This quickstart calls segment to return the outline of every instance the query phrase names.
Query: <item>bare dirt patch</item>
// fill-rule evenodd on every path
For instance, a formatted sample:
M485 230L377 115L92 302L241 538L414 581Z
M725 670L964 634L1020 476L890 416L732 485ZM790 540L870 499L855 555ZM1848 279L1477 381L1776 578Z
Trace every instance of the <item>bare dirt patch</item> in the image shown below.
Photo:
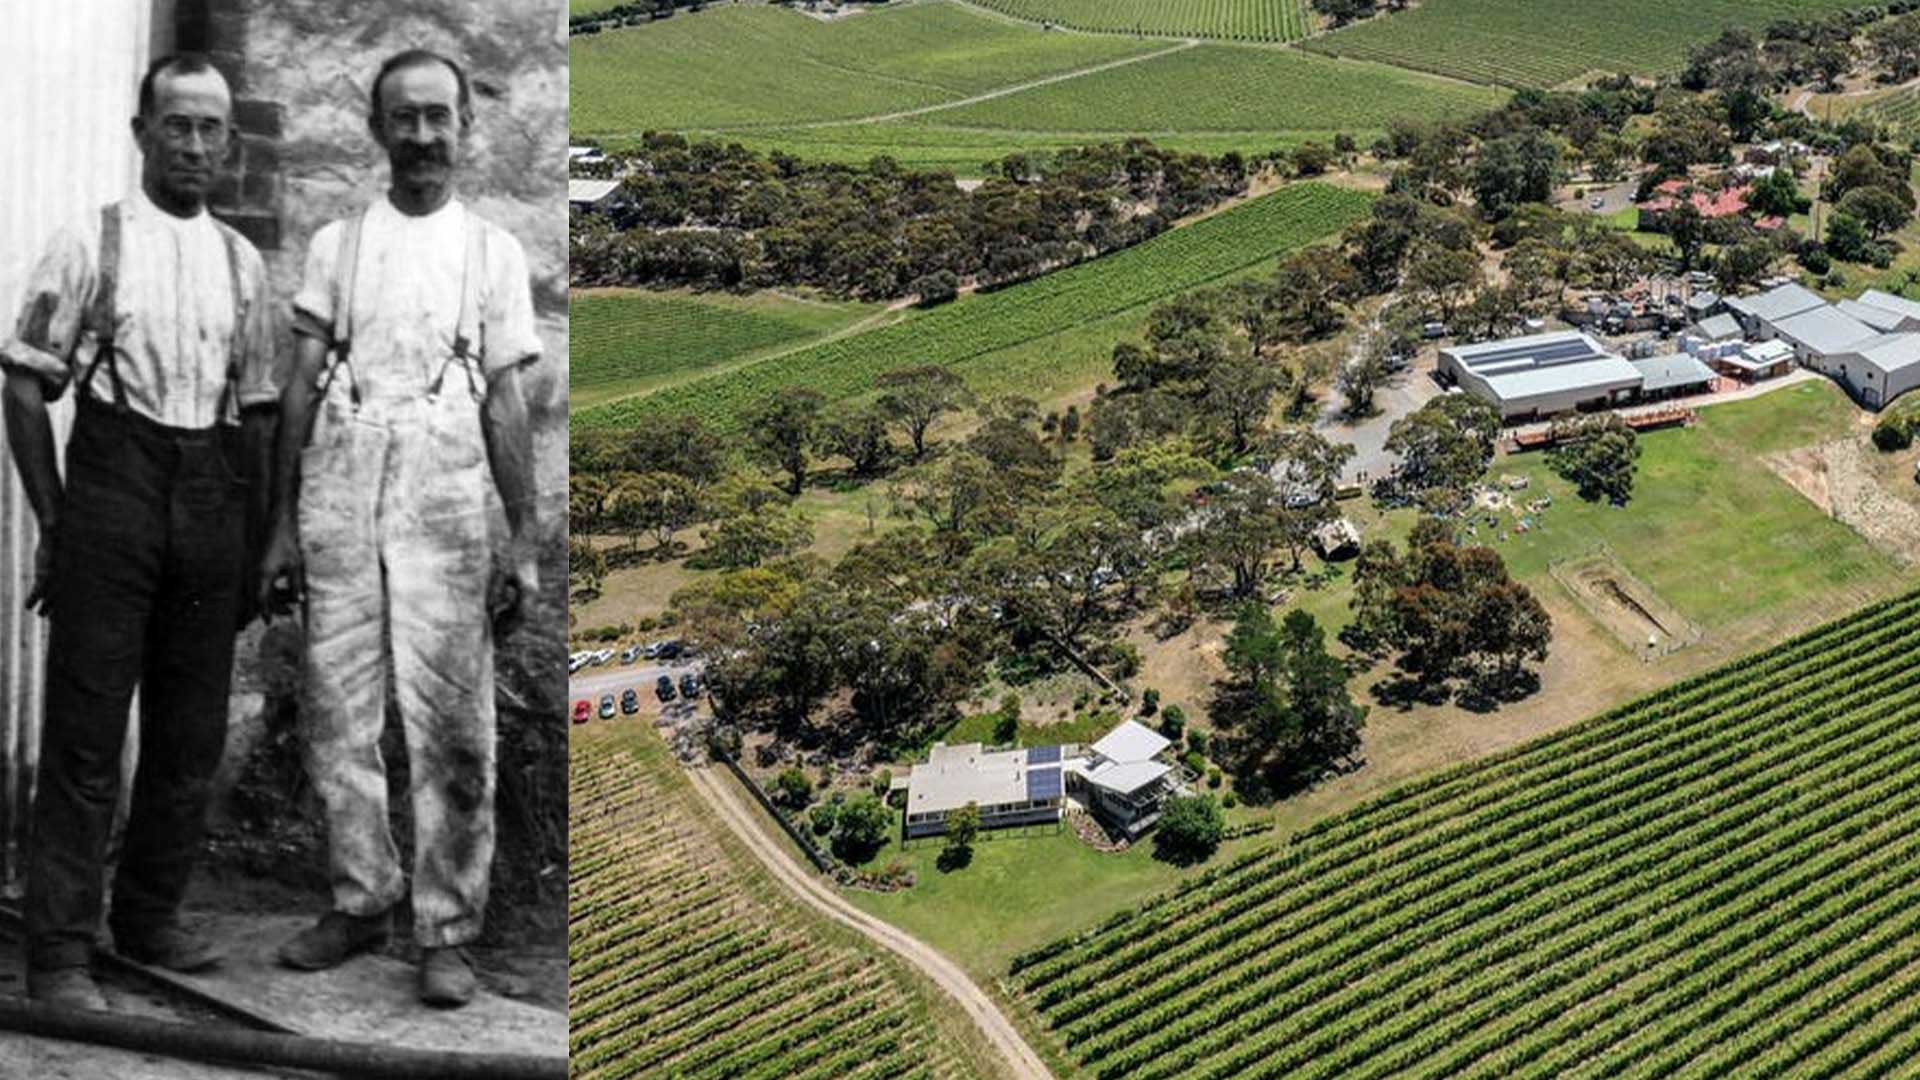
M1874 547L1910 565L1920 565L1920 507L1888 490L1900 478L1893 476L1864 438L1856 436L1829 441L1792 451L1766 456L1763 461L1788 483L1827 513L1853 529Z

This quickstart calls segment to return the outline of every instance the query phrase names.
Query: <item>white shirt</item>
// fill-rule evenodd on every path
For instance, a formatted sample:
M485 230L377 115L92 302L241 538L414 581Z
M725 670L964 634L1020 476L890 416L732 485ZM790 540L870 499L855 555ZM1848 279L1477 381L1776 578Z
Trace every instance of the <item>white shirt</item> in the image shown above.
M206 210L184 219L162 211L140 191L109 208L121 221L114 301L116 369L131 409L166 425L205 428L223 419L218 410L234 357L236 308L228 241ZM91 310L99 298L100 222L59 230L32 271L14 336L0 346L0 366L37 373L55 397L91 367L98 351ZM273 330L262 259L250 244L236 235L232 250L238 254L241 292L248 303L240 356L239 405L273 402ZM113 402L113 374L102 361L89 382L90 397Z
M350 333L352 371L365 392L404 395L416 394L440 372L453 348L462 301L470 211L456 198L427 216L404 215L384 196L368 209L361 229L352 289ZM479 267L479 341L470 343L488 373L536 357L542 349L534 328L530 283L522 248L513 234L475 217L485 234L485 264ZM339 330L335 309L337 267L344 225L340 220L320 228L310 243L302 289L294 300L297 331L327 338ZM455 367L447 372L450 379L464 378Z

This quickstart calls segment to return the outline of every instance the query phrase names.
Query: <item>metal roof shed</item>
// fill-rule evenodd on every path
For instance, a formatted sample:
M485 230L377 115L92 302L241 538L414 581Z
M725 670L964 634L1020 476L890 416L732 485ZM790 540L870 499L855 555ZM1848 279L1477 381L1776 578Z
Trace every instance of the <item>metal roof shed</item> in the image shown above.
M1800 285L1789 283L1755 295L1726 299L1727 307L1739 315L1756 319L1769 324L1776 324L1795 315L1828 305L1823 298Z
M1705 319L1698 323L1695 329L1698 335L1710 342L1718 342L1737 339L1744 335L1737 320L1731 315L1723 312Z
M1172 744L1168 739L1135 720L1127 720L1091 746L1093 753L1114 762L1146 762Z
M1829 305L1822 306L1785 319L1776 324L1775 329L1779 336L1817 356L1828 356L1847 351L1878 334L1872 327Z
M1658 393L1711 383L1716 374L1696 358L1682 352L1634 361L1633 366L1642 374L1644 381L1641 388L1644 393Z

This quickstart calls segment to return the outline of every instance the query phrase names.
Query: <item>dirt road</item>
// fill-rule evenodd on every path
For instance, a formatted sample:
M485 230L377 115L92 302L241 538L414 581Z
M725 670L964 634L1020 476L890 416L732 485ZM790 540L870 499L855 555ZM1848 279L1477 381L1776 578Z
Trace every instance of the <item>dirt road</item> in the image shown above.
M1024 1080L1050 1080L1051 1073L1032 1048L995 1004L957 965L929 945L885 922L854 908L792 857L790 853L758 825L755 812L713 765L688 769L695 788L733 832L755 853L777 880L807 904L905 958L954 998L1002 1055L1013 1075Z

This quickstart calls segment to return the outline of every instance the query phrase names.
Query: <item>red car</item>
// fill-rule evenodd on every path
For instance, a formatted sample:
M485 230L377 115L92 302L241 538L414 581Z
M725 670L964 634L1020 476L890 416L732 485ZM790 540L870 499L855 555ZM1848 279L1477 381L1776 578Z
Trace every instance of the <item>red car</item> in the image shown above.
M583 699L576 702L573 712L573 723L578 724L589 722L592 715L592 707L589 701Z

